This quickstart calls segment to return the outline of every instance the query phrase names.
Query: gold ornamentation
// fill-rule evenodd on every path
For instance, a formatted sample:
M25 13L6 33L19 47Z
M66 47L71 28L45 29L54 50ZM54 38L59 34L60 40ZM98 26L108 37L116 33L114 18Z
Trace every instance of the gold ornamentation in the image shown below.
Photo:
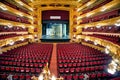
M42 72L40 73L39 77L32 76L31 79L34 80L64 80L62 77L58 78L55 77L54 74L51 74L49 69L48 66L48 62L45 67L44 67Z

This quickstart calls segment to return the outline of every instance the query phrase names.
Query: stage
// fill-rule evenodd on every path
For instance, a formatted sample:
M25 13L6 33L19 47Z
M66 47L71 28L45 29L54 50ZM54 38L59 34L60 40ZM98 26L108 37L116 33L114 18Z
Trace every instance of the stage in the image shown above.
M69 42L70 40L69 36L65 36L59 37L61 36L54 36L56 35L52 36L43 35L41 39L41 42Z

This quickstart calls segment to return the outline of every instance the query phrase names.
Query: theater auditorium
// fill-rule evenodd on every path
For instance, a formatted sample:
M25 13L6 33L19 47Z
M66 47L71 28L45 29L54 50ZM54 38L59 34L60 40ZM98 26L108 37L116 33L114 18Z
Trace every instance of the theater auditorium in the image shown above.
M120 0L0 0L0 80L120 80Z

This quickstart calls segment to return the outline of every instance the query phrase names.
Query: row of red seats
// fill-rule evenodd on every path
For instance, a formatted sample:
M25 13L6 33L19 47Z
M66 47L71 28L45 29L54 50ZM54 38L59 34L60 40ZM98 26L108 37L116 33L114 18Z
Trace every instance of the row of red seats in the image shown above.
M95 72L91 73L85 73L89 76L89 80L109 80L109 77L111 77L111 75L107 73L103 72ZM69 74L70 75L63 75L62 78L63 76L65 80L84 80L84 74L77 74L73 75Z
M84 32L99 32L112 33L120 33L120 26L116 26L112 25L114 26L103 26L99 28L95 27L89 27L85 29L85 28L81 30Z
M40 55L42 54L35 56L34 57L30 55L26 56L28 55L23 55L25 56L21 55L20 56L18 55L19 56L15 55L11 55L13 56L7 55L2 56L5 57L9 57L10 56L12 58L18 58L22 59L20 58L24 59L21 61L24 61L26 59L34 59L35 57L35 60L40 59L48 58L46 57L50 55L51 54L46 55L48 54ZM44 56L44 58L40 58L43 57Z
M31 44L27 44L29 45L22 46L18 48L11 50L0 55L0 72L1 70L0 75L8 74L7 75L11 74L13 75L13 79L14 80L16 79L27 80L25 76L21 76L24 78L20 79L22 78L18 75L24 74L27 75L25 74L29 74L30 78L32 74L33 75L37 75L35 74L39 75L43 68L46 64L47 62L50 63L50 61L53 45L51 44L43 44L37 43L33 43ZM6 76L4 77L0 76L0 79L4 80L8 77ZM24 59L26 58L22 58L24 56L28 56L26 55L32 55L27 57L29 58ZM44 56L39 56L39 54L44 54ZM32 56L32 57L30 60L29 57L30 57ZM38 57L42 57L43 58L38 58ZM17 78L14 77L15 76L17 76ZM19 57L16 56L18 55ZM21 54L21 58L20 57Z
M111 36L101 35L93 34L95 35L88 35L91 36L103 39L110 41L115 44L116 44L120 45L120 37L115 37Z
M19 40L14 42L14 45L25 43L26 43L30 40L29 39L25 39L23 40ZM1 47L4 48L11 46L12 45L8 44L3 46ZM3 60L2 56L1 58L0 56L0 60ZM4 56L4 58L5 58L5 57Z
M31 80L32 75L26 74L16 74L14 75L13 76L13 80L25 80L23 79L27 80ZM8 74L3 73L5 74L0 74L0 78L2 78L0 80L6 80L6 76L7 78Z
M93 72L98 71L98 73L102 71L105 72L107 68L107 64L109 64L111 60L111 57L107 54L105 54L99 51L94 49L87 46L82 45L78 44L74 44L75 43L71 44L58 44L57 47L57 56L58 66L58 70L59 76L63 76L63 78L66 74L66 76L71 75L71 78L67 79L67 78L64 79L69 80L73 80L73 76L77 74L87 73L91 74ZM74 80L80 80L80 78L76 79ZM93 79L90 77L89 75L90 79ZM97 77L92 78L94 79ZM96 75L96 74L97 73L93 74ZM82 80L84 77L81 79Z
M27 10L23 9L22 8L11 3L7 0L3 0L5 1L0 1L3 3L8 6L18 10L27 14L29 14Z
M83 18L81 23L79 24L85 24L86 23L99 21L108 19L112 18L117 17L120 15L120 9L116 9L118 10L114 10L100 15L95 16L91 18Z
M72 55L73 54L68 52L69 54L64 54L64 53L61 53L57 55L60 55L61 59L62 57L68 57L68 58L72 58L72 57L70 57L70 56L74 56L74 57L80 56L84 58L84 57L94 58L94 57L102 57L102 56L106 56L107 57L105 54L100 54L100 55L98 55L99 53L92 54L91 52L89 54L88 51L86 53L88 53L88 56L87 56L87 54L84 54L83 56L82 52L77 52ZM83 53L86 51L83 51ZM69 54L71 55L69 56ZM96 51L95 51L96 52Z
M90 55L87 56L87 55L73 55L71 56L71 54L70 55L64 55L64 54L61 54L61 55L59 54L61 57L58 57L59 59L67 59L68 58L68 59L74 59L74 57L76 57L76 59L81 59L81 58L91 58L94 59L95 57L101 57L105 55L91 55L91 56ZM74 56L72 57L72 56Z
M43 64L47 63L49 61L47 60L43 62L32 62L34 63L26 62L18 62L6 61L2 61L1 60L0 65L7 66L7 65L12 66L16 66L21 67L19 66L26 67L40 67L40 68L44 66Z
M83 39L81 39L81 41L87 43L98 46L99 47L104 48L104 46L97 44L93 43L95 42L90 41L86 41ZM109 58L110 58L110 57L109 56Z
M80 67L91 66L104 65L109 63L109 61L105 60L101 61L97 61L87 62L75 63L70 62L68 63L60 63L58 64L59 68L63 68L72 67Z
M100 7L112 1L113 0L103 0L105 1L101 2L93 7L88 9L84 10L81 15L87 13Z
M22 35L18 34L12 33L14 34L10 34L0 35L0 40L3 39L14 37L20 36Z
M15 32L26 31L27 33L28 29L29 28L25 28L14 26L11 28L10 28L6 25L7 26L1 25L0 26L0 32Z
M88 73L98 71L103 71L108 68L105 66L93 66L91 67L84 67L70 68L60 68L59 71L60 74L74 74L87 72Z
M29 58L24 59L18 58L20 59L10 58L6 57L6 59L4 55L4 57L0 57L0 60L7 61L11 61L15 62L13 61L18 62L24 62L28 63L29 61L29 63L40 62L44 63L45 62L48 60L50 59L47 57L42 56L38 58L32 57L34 58L29 59L31 58L27 59Z
M85 67L90 66L88 67L93 66L101 65L108 64L108 63L107 59L106 61L101 61L95 62L97 61L92 62L88 62L76 63L59 63L58 67L59 65L59 68L61 68L74 67Z
M19 17L18 17L14 15L3 12L0 12L0 18L3 19L14 21L24 23L30 24L30 23L27 18Z
M115 78L111 79L112 80L120 80L120 77Z
M101 52L92 48L88 47L89 46L85 46L78 44L64 44L66 45L62 45L58 46L60 45L57 46L58 50L57 51L58 55L60 55L60 57L63 56L67 55L67 56L71 55L71 57L75 55L76 56L77 55L81 56L85 56L98 57L96 56L101 57L99 56L104 57L102 56L106 57L109 56L105 54L101 54ZM72 47L72 49L70 48ZM74 46L72 46L72 45L73 45ZM69 47L68 48L68 46L69 46ZM66 47L67 47L67 48L66 49ZM60 48L60 49L59 50L59 48ZM66 55L66 53L67 53L67 54Z
M47 45L43 44L27 44L29 45L22 46L17 49L14 49L8 52L6 52L3 54L1 55L4 56L10 56L8 57L12 56L12 57L16 56L14 57L19 56L28 56L26 55L30 56L28 55L35 56L37 55L37 57L44 55L48 55L51 54L52 50L52 45L50 44L45 44ZM30 50L28 50L29 47ZM46 48L47 48L47 49L46 50ZM23 51L23 49L24 49L24 50Z
M7 72L5 73L9 72L7 73L11 72L12 74L12 72L19 73L35 73L39 74L42 70L43 66L42 68L34 67L35 68L22 67L13 67L1 66L0 69L2 72Z
M107 57L101 57L99 58L93 58L81 59L83 58L79 59L81 58L74 58L76 59L71 58L73 59L68 58L64 59L66 58L60 59L59 57L58 63L74 63L85 62L98 61L103 60L107 60L111 58Z

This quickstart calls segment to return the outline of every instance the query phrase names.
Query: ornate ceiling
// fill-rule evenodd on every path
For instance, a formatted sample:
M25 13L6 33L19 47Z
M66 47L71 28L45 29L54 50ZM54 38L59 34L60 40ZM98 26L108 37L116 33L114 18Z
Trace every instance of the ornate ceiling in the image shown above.
M34 0L30 1L32 0L26 0L28 1L30 5L34 6L35 8L40 7L76 7L82 4L83 3L89 1L87 0Z

